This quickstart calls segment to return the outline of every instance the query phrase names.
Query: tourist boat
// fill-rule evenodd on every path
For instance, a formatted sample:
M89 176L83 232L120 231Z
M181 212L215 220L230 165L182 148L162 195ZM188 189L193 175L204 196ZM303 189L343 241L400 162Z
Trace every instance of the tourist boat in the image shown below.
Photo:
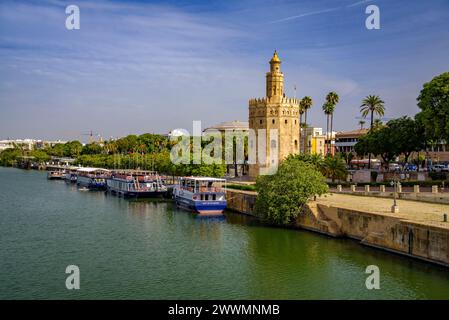
M106 183L106 179L110 178L110 171L106 169L94 168L80 168L76 171L77 179L77 184L78 186L86 188L90 190L106 190L107 185Z
M217 178L205 177L185 177L180 179L179 184L174 187L173 194L177 206L197 213L202 216L217 215L222 215L223 212L227 205L226 198L226 180Z
M76 183L77 181L77 170L80 168L71 168L67 170L66 171L65 176L64 178L67 183Z
M52 180L59 180L64 179L65 174L64 171L51 171L47 173L47 179Z
M125 197L134 197L138 198L147 197L161 197L167 194L167 188L163 183L160 176L155 171L134 171L129 170L125 171L118 171L113 173L110 179L107 180L107 189L112 194Z

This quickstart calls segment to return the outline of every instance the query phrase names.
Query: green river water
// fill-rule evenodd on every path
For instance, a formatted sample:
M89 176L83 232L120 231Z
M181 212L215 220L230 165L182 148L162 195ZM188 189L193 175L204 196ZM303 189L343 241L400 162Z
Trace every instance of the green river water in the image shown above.
M225 220L199 219L190 213L176 209L170 201L127 200L107 195L103 192L80 191L62 181L47 181L45 173L0 167L0 299L266 299L410 299L449 298L449 269L362 246L353 240L334 239L305 231L266 227L245 216L226 212ZM80 268L81 289L68 291L65 286L67 265L76 265ZM368 290L365 285L367 265L377 265L380 269L380 290Z

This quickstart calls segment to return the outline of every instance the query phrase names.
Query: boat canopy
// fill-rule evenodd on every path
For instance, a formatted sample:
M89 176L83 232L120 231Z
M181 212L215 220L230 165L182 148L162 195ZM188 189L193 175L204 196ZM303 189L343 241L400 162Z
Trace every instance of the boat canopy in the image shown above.
M226 182L226 179L221 178L207 177L195 177L191 176L193 177L186 177L180 178L184 180L197 181L202 181L219 182Z
M109 170L101 168L86 168L82 167L84 168L80 168L76 171L82 172L86 172L88 173L101 171L99 172L109 172Z

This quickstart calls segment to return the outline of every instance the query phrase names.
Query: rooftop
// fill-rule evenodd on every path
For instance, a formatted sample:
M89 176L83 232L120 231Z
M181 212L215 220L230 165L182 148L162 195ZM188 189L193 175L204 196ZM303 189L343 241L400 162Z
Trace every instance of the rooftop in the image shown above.
M245 121L234 120L234 121L223 122L213 126L207 128L203 131L212 130L217 130L221 131L226 130L249 130L249 122Z
M370 129L356 129L358 130L346 131L341 131L336 133L336 137L338 138L345 137L359 137L367 134L369 130Z

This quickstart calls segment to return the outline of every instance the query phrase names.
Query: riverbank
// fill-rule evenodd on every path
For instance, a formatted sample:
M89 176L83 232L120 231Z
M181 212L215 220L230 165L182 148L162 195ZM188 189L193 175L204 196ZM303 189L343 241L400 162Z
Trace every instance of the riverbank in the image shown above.
M357 240L362 244L378 248L449 267L449 222L443 222L443 213L449 213L449 205L425 203L405 200L397 200L401 213L395 214L389 212L393 201L383 198L375 198L338 194L330 194L308 203L305 210L299 215L295 225L300 228L336 237L345 237ZM254 207L257 192L227 189L228 208L234 211L254 216Z

